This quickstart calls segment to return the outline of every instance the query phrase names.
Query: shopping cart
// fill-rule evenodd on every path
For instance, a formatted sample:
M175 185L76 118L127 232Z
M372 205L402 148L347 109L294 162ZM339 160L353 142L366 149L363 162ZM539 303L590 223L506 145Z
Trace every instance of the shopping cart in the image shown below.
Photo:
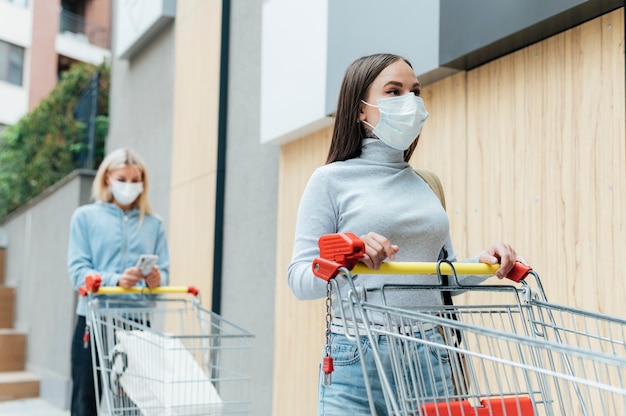
M150 416L247 414L249 410L249 383L251 379L248 366L253 337L251 333L201 306L198 292L194 287L178 286L161 287L151 290L144 288L123 289L119 287L101 287L100 276L87 276L86 284L79 292L88 297L86 342L91 344L95 381L102 395L98 404L99 414L118 415L141 415ZM133 299L115 295L130 295L135 295Z
M341 301L337 302L345 328L359 328L370 340L378 374L368 374L365 365L363 369L372 415L376 413L369 384L373 377L378 378L384 395L388 414L395 415L449 416L542 415L620 415L626 412L626 320L548 302L537 272L518 266L509 284L462 286L457 274L491 275L499 266L461 263L386 263L378 270L370 270L357 262L363 251L362 241L348 232L320 237L320 257L313 262L314 273L328 282L328 291ZM397 308L386 305L385 299L394 290L415 290L417 295L424 290L495 292L497 302L468 305L439 305ZM432 284L406 285L382 285L378 303L365 301L354 280L356 274L430 274L438 276ZM382 335L388 337L389 353L381 354L374 339ZM323 368L331 383L332 359L328 353ZM443 285L442 275L448 275L449 285ZM338 284L337 279L345 279L347 284ZM360 355L362 344L355 342Z

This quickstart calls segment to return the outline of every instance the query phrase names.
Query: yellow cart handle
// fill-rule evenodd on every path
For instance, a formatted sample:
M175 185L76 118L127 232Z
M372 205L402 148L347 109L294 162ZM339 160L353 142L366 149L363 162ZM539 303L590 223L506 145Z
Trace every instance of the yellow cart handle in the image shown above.
M351 271L354 274L437 274L437 262L383 262L378 270L371 269L362 263L357 263ZM447 263L440 263L440 270L441 274L452 274L453 272L459 275L494 275L501 265L498 264L493 265L482 263L452 263L453 268Z
M349 268L352 274L384 274L388 275L399 274L438 274L437 270L438 262L383 262L378 270L371 269L362 263L355 264L351 269L346 265L334 263L330 267L334 271L328 275L328 268L324 269L325 273L320 273L319 268L317 270L315 266L321 264L319 258L313 262L313 269L316 276L326 280L333 278L337 275L340 267L347 267ZM448 263L442 262L439 266L440 273L444 275L449 275L454 273L458 275L494 275L501 265L497 264L494 265L482 263ZM517 261L515 265L506 277L514 282L518 282L524 279L530 272L532 268ZM324 264L330 264L330 261Z
M146 287L135 287L128 289L115 286L101 286L102 280L100 276L96 274L86 276L85 285L79 288L79 294L82 296L87 296L88 294L109 295L136 294L164 294L187 293L197 297L200 291L194 286L163 286L151 289Z
M438 263L434 262L384 262L378 270L370 269L359 261L364 257L365 249L365 243L353 233L336 233L321 236L318 242L320 250L320 256L313 261L312 268L314 275L327 281L337 276L340 268L346 268L354 274L437 274ZM440 262L440 273L445 274L482 275L493 275L499 268L500 264L492 265L481 263L454 263ZM517 261L513 268L506 277L516 282L524 279L530 272L532 268Z

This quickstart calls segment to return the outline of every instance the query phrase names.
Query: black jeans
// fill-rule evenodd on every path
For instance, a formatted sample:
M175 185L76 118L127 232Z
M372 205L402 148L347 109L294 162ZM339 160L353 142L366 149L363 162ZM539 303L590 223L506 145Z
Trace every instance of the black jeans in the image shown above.
M94 383L93 365L91 353L90 344L86 348L83 339L85 333L86 321L85 316L78 316L78 318L72 341L71 352L71 370L73 386L72 385L71 412L71 416L92 416L97 414L96 401L96 391ZM100 377L98 375L98 387L99 397L101 397Z
M71 416L90 416L97 415L96 392L94 381L94 366L92 361L91 344L95 342L92 327L89 342L85 348L84 338L86 323L86 318L79 315L72 341L71 354L72 391L71 406ZM116 415L132 416L141 415L140 411L129 397L123 391L118 380L111 371L112 359L110 357L104 361L105 380L109 380L105 387L114 403L109 403L109 407L113 406ZM137 328L132 325L122 324L114 319L107 324L116 328L127 329ZM98 396L98 401L102 399L102 385L100 370L97 374ZM130 318L136 323L150 327L150 322L147 320ZM96 358L96 367L100 368L99 358L97 353Z

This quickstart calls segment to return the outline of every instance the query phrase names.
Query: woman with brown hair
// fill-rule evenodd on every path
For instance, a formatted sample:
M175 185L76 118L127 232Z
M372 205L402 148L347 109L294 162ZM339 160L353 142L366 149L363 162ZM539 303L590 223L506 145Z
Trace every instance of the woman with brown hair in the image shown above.
M288 268L288 285L300 300L326 298L326 282L313 275L311 263L319 255L318 240L323 235L351 231L365 242L365 255L361 262L375 270L387 259L408 262L436 262L443 248L448 253L447 260L457 261L451 242L448 217L439 200L428 185L414 170L408 162L418 142L420 133L428 115L421 97L421 87L409 61L394 54L376 54L357 59L346 70L339 94L335 123L327 163L313 173L302 196L298 213L292 261ZM359 356L355 343L345 336L352 328L342 328L342 320L335 314L331 326L330 349L334 365L331 385L323 384L324 374L320 367L319 400L319 415L370 415L370 409L360 361L369 369L368 374L377 374L368 338L361 335L363 356ZM396 285L432 283L432 276L401 275L360 275L357 282L363 289L368 302L382 303L380 287L384 284ZM509 244L499 243L465 261L500 265L496 275L500 278L506 276L519 258ZM441 365L433 354L420 353L419 360L425 360L422 368L433 368L439 379L432 385L423 386L428 396L452 395L452 384L449 365ZM415 292L398 290L385 298L387 306L404 308L413 306L442 304L441 297L434 292L426 292L416 298ZM377 414L387 414L387 407L378 380L374 378L371 382ZM414 335L441 343L443 339L436 328L417 331ZM387 338L381 335L377 341L382 361L389 360ZM465 276L464 284L477 284L486 278L481 276Z

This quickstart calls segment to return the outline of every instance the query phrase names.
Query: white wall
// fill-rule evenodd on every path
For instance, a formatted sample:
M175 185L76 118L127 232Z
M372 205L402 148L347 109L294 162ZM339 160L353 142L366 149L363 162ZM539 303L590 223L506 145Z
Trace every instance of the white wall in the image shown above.
M19 6L8 2L0 1L0 40L25 48L23 76L22 86L18 86L4 81L0 81L0 124L13 125L28 111L28 82L29 64L30 60L28 51L31 45L32 35L32 14L31 9Z
M55 44L55 49L58 54L72 58L82 62L90 63L96 65L100 65L104 60L109 61L111 54L109 50L100 47L89 43L87 37L83 34L65 32L56 35Z
M115 1L113 18L116 25L114 40L114 47L117 58L130 59L147 44L148 44L155 35L159 33L161 29L172 21L176 12L176 0L135 0L131 1Z
M330 115L334 112L340 84L345 69L351 61L361 56L382 52L388 52L403 55L411 61L417 74L424 74L438 69L439 59L439 0L396 0L389 2L374 0L309 1L305 0L266 0L262 2L261 55L261 99L260 103L261 125L260 138L262 143L272 141L283 142L297 138L331 124Z
M262 4L261 39L261 93L260 110L261 118L260 133L261 143L286 136L293 138L303 134L297 130L308 127L312 132L322 126L315 126L325 118L325 90L327 47L328 0L266 0Z
M26 8L4 1L0 1L0 39L26 48L30 47L31 43L32 25L32 13L30 8Z
M0 80L0 124L11 125L15 124L28 110L28 91L26 88L19 86Z

